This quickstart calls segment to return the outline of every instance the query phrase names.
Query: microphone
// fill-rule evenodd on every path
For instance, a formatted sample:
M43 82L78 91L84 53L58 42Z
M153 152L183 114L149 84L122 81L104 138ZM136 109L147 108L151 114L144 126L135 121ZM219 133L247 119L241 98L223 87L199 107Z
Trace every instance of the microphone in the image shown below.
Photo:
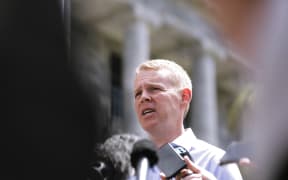
M158 163L158 157L156 148L155 144L150 141L146 139L143 139L138 141L133 145L133 149L131 155L131 162L132 166L136 169L137 180L146 180L147 178L148 169Z
M170 143L176 152L184 158L184 156L188 156L191 161L194 162L194 161L188 150L187 150L183 147L174 143Z
M182 169L186 168L187 165L186 164L182 157L187 156L189 157L192 162L193 160L189 152L183 147L173 143L167 143L160 147L159 152L158 150L159 158L159 162L158 166L168 179L175 177Z

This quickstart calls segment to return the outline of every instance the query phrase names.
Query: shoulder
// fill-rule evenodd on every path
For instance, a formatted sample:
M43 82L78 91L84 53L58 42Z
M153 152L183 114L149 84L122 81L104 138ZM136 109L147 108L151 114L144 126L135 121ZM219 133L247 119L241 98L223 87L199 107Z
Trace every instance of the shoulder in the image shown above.
M194 150L200 154L204 155L202 156L207 156L214 159L215 160L220 160L223 156L225 153L226 152L222 149L205 141L197 139L197 140L191 150L193 151Z
M197 140L197 145L195 145L194 149L192 149L190 153L194 159L196 164L204 168L213 174L218 179L230 179L241 180L242 178L240 171L237 165L238 164L230 164L222 166L219 165L221 159L225 153L226 152L222 149L209 143L202 140Z

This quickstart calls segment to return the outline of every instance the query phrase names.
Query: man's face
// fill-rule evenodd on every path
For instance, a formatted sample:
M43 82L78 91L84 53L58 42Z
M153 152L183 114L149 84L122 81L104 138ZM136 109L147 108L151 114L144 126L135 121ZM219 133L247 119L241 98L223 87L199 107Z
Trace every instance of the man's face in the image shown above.
M141 71L136 77L134 87L134 92L135 102L134 104L138 119L142 127L149 133L153 133L170 132L179 127L181 127L182 123L181 113L184 109L183 103L181 101L181 94L179 90L173 85L172 81L168 77L170 72L165 70L157 71L150 70L148 71Z

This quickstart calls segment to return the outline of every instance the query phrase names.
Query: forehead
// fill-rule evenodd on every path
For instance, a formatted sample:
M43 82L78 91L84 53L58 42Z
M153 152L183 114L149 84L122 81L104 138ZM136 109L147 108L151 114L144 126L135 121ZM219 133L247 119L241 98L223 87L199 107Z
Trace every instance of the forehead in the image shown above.
M155 83L160 84L172 85L171 74L171 72L167 70L141 70L136 76L134 84L136 86L143 84L143 83L148 84L153 84Z

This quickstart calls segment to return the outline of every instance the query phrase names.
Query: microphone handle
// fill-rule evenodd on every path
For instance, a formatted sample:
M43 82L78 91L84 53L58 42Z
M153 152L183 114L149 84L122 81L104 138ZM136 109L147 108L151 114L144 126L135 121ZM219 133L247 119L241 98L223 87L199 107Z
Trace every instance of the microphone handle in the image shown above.
M145 157L144 157L138 162L137 171L137 180L147 180L147 175L149 166L149 162L147 158Z

